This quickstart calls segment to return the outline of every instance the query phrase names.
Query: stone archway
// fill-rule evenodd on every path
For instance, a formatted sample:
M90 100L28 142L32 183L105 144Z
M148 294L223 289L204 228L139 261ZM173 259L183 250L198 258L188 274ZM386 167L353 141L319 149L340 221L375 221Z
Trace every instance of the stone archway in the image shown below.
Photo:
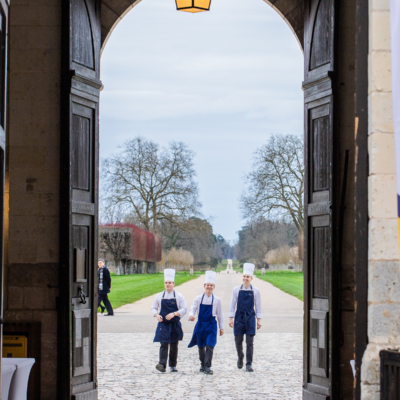
M99 398L105 398L112 393L113 379L118 379L120 383L114 384L122 394L127 394L129 389L129 384L135 385L135 392L139 394L139 390L143 388L142 384L145 384L143 379L137 379L138 373L138 365L149 374L148 376L155 378L160 386L164 386L165 375L161 375L153 376L152 374L155 370L153 363L154 356L157 355L158 349L150 343L153 337L152 332L154 325L146 329L131 328L126 329L123 334L114 332L123 345L124 352L128 353L131 346L127 343L135 343L136 335L142 335L142 340L141 353L132 355L132 353L127 357L121 357L119 353L121 350L116 345L113 349L111 335L104 327L108 321L104 322L99 316L98 323L98 362ZM152 17L156 10L154 10L155 6L161 2L149 2L146 4L142 2L138 6L130 11L112 33L111 39L103 46L102 61L102 78L105 88L109 88L111 92L119 88L113 85L113 77L121 76L114 69L110 69L105 62L105 59L110 57L110 53L112 53L115 64L121 65L121 62L116 62L115 55L115 48L123 49L123 54L129 54L143 62L143 56L154 53L152 43L154 39L159 37L160 32L166 32L171 23L166 20L176 17L170 14L178 14L179 20L190 21L190 25L194 23L197 28L204 29L203 20L198 16L193 17L192 15L178 12L174 10L174 4L167 1L167 6L162 8L168 8L168 14L162 16L163 21L159 24L155 26L150 24L149 20L153 21ZM264 374L268 367L273 363L278 367L273 369L274 373L262 381L265 384L258 387L258 392L262 398L261 393L268 393L266 386L266 381L271 387L269 395L272 398L281 381L277 376L287 365L287 348L286 343L291 343L294 348L296 344L296 352L293 356L293 362L290 363L289 369L292 373L281 374L287 377L286 384L288 389L287 396L289 399L293 393L289 393L289 389L296 390L296 399L301 392L302 368L302 327L296 334L295 340L290 340L288 336L294 333L278 335L276 333L270 334L282 337L282 342L278 343L272 341L270 342L260 339L268 334L257 332L257 360L255 363L257 370L260 374ZM219 381L224 386L235 381L235 388L239 387L238 383L242 383L238 375L238 371L236 367L236 361L233 356L237 353L231 352L227 358L225 352L232 347L233 340L231 330L226 326L226 333L229 333L229 337L225 334L221 342L219 337L217 349L218 358L213 361L216 367L214 382L218 382L215 386L219 387ZM296 69L300 76L296 75L294 91L301 93L301 86L300 88L302 65L302 57L291 33L285 24L280 19L279 15L275 14L272 8L268 7L265 3L258 1L251 3L258 6L257 9L260 13L264 11L263 16L267 15L269 19L273 14L274 18L274 23L279 24L281 29L285 34L285 38L284 43L290 42L293 53L298 54L298 63ZM188 354L187 348L187 343L183 342L179 346L179 372L191 377L190 381L197 386L200 379L202 379L198 373L197 352L196 350ZM176 386L182 396L187 393L190 385L178 377ZM102 151L104 147L103 138L105 136L111 137L105 128L105 121L100 120L101 134L100 142ZM261 29L258 31L261 35L254 32L253 29L249 29L248 41L256 37L270 36L261 34L267 30ZM128 44L123 44L122 40L136 44L141 43L140 48L146 47L145 53L136 50L136 46L132 48L126 47ZM182 46L177 50L181 53L179 58L190 58L185 47L186 46ZM163 38L166 43L166 51L176 54L175 50L170 48L170 43L174 40ZM218 21L222 19L219 14L217 17L210 15L201 15L200 17L207 18L213 18L218 27ZM136 76L131 89L124 85L126 90L134 90L135 85L143 85ZM244 14L236 12L231 14L240 15L240 19L245 20L245 6L240 7ZM105 104L105 100L101 98L102 109L101 113L108 114ZM127 311L124 311L124 317L130 316L129 321L132 321L136 316L133 312L129 315ZM283 327L284 325L281 321L276 324L282 331L289 332L289 329ZM271 353L271 346L275 348L277 353L280 352L280 356L277 361L274 354ZM121 360L116 369L117 362L111 361L108 366L106 361L111 354L111 360ZM157 75L157 71L152 71L150 78L154 83ZM296 100L296 107L301 113L301 100ZM125 36L120 33L126 31L127 27L131 28L135 27L134 31L129 30ZM235 389L231 386L231 391L226 390L226 394L233 394ZM147 302L145 309L142 298L140 308L147 310ZM218 283L218 291L217 295L222 297L220 286ZM190 294L186 298L189 305L192 298ZM143 320L137 323L137 326L146 325ZM148 390L153 387L150 382L155 380L148 379L149 385ZM138 360L148 360L152 360L146 364L143 362L138 362ZM147 32L153 32L155 36L148 37ZM171 93L179 92L179 88L174 88ZM264 51L263 54L267 55L271 58L269 51ZM101 93L101 97L108 94L106 90ZM184 290L181 286L177 288L182 294ZM271 364L264 362L265 358L269 358ZM300 127L295 131L301 134L302 129ZM192 335L185 330L185 332L185 337ZM229 369L221 367L226 364L229 364ZM231 372L230 380L227 376L227 371ZM161 54L157 54L158 59L163 58ZM132 76L138 75L132 69ZM132 363L132 367L130 370L128 360ZM164 60L162 68L167 68ZM260 45L266 42L261 38ZM235 42L234 38L230 38L231 43ZM267 325L270 321L264 321L263 324ZM255 54L259 54L260 50L255 50ZM268 29L273 34L275 29ZM152 319L146 315L145 320ZM245 75L247 71L242 71L241 74ZM134 127L135 132L140 130L136 127ZM215 40L217 40L218 32L216 32ZM225 30L225 36L230 36ZM125 342L124 337L130 337ZM145 10L145 6L148 11L146 16ZM262 85L267 89L269 85ZM164 389L169 390L167 384ZM221 369L224 369L224 374L221 373ZM274 307L270 303L268 307ZM263 354L269 355L263 358ZM117 126L114 125L113 132ZM302 319L302 308L301 310L301 321ZM181 32L183 27L179 27ZM191 93L193 89L188 89ZM263 298L268 296L263 294ZM147 332L145 334L137 332ZM278 43L283 41L277 40ZM151 393L148 398L152 397ZM145 31L141 30L145 27ZM298 368L294 368L295 364ZM225 27L227 22L224 22ZM264 140L260 137L259 140ZM199 154L199 149L196 153ZM280 308L276 307L277 311ZM126 378L130 373L131 375ZM273 385L274 391L272 390Z
M143 0L129 1L131 0L101 0L101 37L102 49L107 44L108 39L119 22L129 11ZM303 49L304 35L304 0L263 0L275 10L286 22L294 34Z
M345 172L354 170L354 94L354 51L351 38L355 33L355 26L352 20L355 14L355 0L341 0L345 5L340 10L336 1L330 0L280 0L267 2L284 18L304 48L305 60L305 78L303 84L305 96L305 152L306 156L305 207L305 266L304 398L324 400L352 392L352 382L347 371L350 360L353 356L354 332L348 321L354 319L354 302L352 297L354 289L354 248L353 244L354 218L354 198L347 196L342 181ZM62 207L61 226L63 246L60 259L62 265L67 265L60 277L69 283L61 292L62 331L74 333L63 338L68 345L60 348L60 356L69 360L72 369L65 363L60 363L61 382L65 385L63 393L67 399L76 391L95 386L96 332L96 319L93 315L96 298L95 279L88 280L85 287L76 280L78 268L83 271L97 253L98 202L98 107L101 86L100 75L100 58L101 50L115 26L131 8L138 3L125 0L69 0L68 19L68 44L65 48L63 71L63 83L64 87L61 156L61 203ZM87 327L87 352L93 359L79 357L82 350L72 338L80 334L83 322ZM83 291L89 294L89 301L83 306L79 301ZM348 24L338 35L339 9L341 22ZM353 180L347 189L351 194L355 187ZM351 151L349 161L344 155ZM89 277L93 271L87 270ZM95 389L90 389L94 396Z

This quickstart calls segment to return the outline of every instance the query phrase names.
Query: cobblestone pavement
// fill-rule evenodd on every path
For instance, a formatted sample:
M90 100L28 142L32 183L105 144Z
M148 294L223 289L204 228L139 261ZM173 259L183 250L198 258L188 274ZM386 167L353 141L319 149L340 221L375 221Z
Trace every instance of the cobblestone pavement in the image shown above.
M302 375L302 333L258 333L255 338L255 348L253 365L255 373L247 373L243 370L238 370L236 366L236 353L232 332L218 338L213 361L214 376L204 375L198 371L199 365L197 347L191 349L187 348L191 335L187 333L179 346L178 367L179 372L162 374L155 370L158 359L159 344L152 342L154 333L98 333L98 366L99 400L122 399L191 399L301 399Z

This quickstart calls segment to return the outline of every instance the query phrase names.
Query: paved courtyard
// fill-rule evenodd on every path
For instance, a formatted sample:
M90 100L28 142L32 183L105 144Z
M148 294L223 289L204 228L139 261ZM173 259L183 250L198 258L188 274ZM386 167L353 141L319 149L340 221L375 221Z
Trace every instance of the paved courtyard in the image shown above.
M159 343L152 343L156 324L149 311L153 296L116 310L115 317L109 318L99 316L98 352L98 367L99 399L241 399L301 399L302 377L302 302L297 299L282 292L266 282L256 279L253 284L261 290L263 303L263 327L258 332L255 339L254 373L247 373L236 368L236 351L234 346L233 331L228 325L227 315L232 288L241 282L241 274L218 274L215 292L222 299L225 322L225 335L218 338L213 361L214 376L206 376L198 371L199 367L197 348L187 349L194 325L183 318L184 339L179 345L178 368L179 372L161 374L154 368L158 361ZM202 290L204 277L185 283L176 289L185 295L189 308L192 299Z
M189 335L186 334L179 346L178 373L160 373L154 368L158 361L158 343L152 343L153 335L142 333L99 334L98 348L99 362L98 369L99 399L192 399L301 399L302 377L302 333L262 333L256 335L255 346L254 373L247 373L242 370L237 369L233 335L229 333L218 340L213 361L214 376L208 376L200 373L197 348L188 349Z

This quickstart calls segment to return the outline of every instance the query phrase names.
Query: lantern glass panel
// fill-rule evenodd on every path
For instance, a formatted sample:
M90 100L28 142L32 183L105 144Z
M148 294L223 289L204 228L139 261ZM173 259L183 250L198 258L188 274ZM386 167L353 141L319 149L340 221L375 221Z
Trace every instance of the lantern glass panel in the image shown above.
M201 8L203 9L207 9L207 11L210 7L211 0L195 0L194 3L195 7Z
M192 0L176 0L176 4L178 9L185 8L191 8L192 6Z
M194 13L205 11L208 11L210 7L211 0L176 0L177 9L181 11L184 11Z

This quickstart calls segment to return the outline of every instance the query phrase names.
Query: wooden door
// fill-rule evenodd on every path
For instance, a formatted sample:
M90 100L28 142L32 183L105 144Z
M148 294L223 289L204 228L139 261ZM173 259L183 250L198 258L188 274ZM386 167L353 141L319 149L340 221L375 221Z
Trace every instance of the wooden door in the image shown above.
M6 126L7 106L6 102L7 82L7 66L8 44L8 17L9 3L5 0L0 0L0 84L0 322L1 326L0 339L0 350L3 346L2 338L3 334L2 324L3 322L3 308L4 254L4 220L5 198L5 174L6 140ZM1 375L1 364L0 366L0 377Z
M305 0L305 38L304 42L305 70L305 79L303 86L305 97L305 201L305 245L304 268L305 289L304 352L304 368L303 399L324 400L335 398L336 375L339 356L336 346L340 338L335 335L337 327L336 318L338 317L336 307L337 290L335 288L336 253L333 249L335 245L335 231L334 226L337 194L333 192L334 170L333 166L334 154L334 80L335 62L334 58L335 12L335 0Z
M97 399L97 374L96 351L97 329L97 240L98 218L98 110L101 85L99 77L101 35L100 18L100 0L66 0L63 12L63 25L64 41L62 113L63 125L61 148L61 214L60 251L61 263L60 286L62 290L60 305L61 310L59 348L62 355L59 359L59 399L89 400Z

